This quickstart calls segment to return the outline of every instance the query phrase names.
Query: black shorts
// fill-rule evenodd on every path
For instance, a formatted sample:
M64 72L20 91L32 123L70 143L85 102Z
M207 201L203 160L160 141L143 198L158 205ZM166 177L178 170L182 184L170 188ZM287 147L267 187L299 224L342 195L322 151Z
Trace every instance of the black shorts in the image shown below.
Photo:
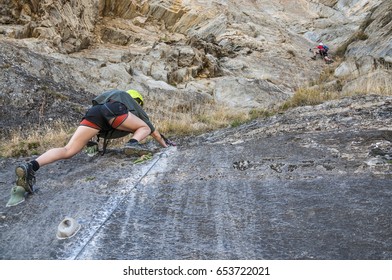
M322 57L328 56L327 52L324 50L320 50L319 52Z
M95 105L88 110L85 115L82 119L80 125L91 127L97 129L101 131L109 131L121 125L125 121L128 116L128 109L123 103L116 101L113 102L108 102L104 104ZM114 118L113 124L109 124L109 121Z

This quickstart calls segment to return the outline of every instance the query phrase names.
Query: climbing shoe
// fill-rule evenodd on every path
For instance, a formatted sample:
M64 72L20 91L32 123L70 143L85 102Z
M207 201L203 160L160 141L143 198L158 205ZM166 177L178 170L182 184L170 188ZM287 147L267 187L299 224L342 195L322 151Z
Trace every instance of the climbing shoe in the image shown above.
M135 155L140 156L145 155L150 153L151 151L145 148L139 143L135 141L130 141L126 143L124 147L124 153L127 155Z
M18 165L15 170L16 176L17 176L16 185L19 186L23 187L28 193L32 193L34 192L33 185L34 185L36 181L35 174L33 167L31 163L21 163L23 164Z

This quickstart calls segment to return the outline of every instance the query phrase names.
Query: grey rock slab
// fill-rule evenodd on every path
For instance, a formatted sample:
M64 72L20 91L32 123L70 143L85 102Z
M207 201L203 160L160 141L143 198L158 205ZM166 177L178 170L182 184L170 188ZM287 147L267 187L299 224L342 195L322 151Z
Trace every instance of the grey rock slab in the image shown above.
M337 158L330 152L301 147L300 142L288 144L291 135L252 140L237 148L227 144L209 145L203 147L203 152L197 147L180 151L169 160L170 166L164 174L152 175L153 179L122 201L111 217L100 229L78 258L85 259L387 259L391 258L391 208L390 203L392 194L390 176L379 176L369 173L355 174L355 164L349 164L345 158ZM243 168L235 168L240 161L246 162ZM320 141L326 135L319 134ZM347 141L356 140L348 136Z
M2 259L316 259L392 259L392 181L391 162L392 158L391 97L359 96L312 106L300 107L272 117L253 121L235 128L228 128L195 137L179 139L178 146L160 150L151 160L141 164L134 164L133 159L111 149L103 156L90 157L82 153L73 158L41 168L37 174L38 192L27 197L25 202L13 207L5 207L15 181L14 168L17 162L25 159L0 159L0 255ZM59 240L56 236L58 224L66 217L72 217L82 226L71 239Z

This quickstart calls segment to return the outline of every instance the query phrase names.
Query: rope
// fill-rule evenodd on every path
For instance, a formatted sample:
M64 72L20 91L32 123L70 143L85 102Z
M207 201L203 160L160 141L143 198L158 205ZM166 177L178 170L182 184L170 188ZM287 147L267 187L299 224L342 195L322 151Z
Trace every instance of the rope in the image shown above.
M125 201L128 196L127 194L124 198L121 199L109 214L106 218L101 224L93 233L73 259L74 260L78 259L78 258L85 249L86 247L97 233L104 225L109 219L117 209L121 203ZM166 153L161 153L158 158L143 175L137 182L133 188L132 187L131 191L137 188L142 180L143 180L156 164L162 157L164 155L166 155Z

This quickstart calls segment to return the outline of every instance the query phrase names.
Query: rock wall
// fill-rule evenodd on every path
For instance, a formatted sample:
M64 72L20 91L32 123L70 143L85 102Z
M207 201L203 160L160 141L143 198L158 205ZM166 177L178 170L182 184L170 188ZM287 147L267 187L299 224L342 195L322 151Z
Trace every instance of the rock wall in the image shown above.
M88 47L91 43L93 39L92 33L98 18L98 3L95 1L61 1L45 0L43 1L12 1L11 7L13 22L22 26L12 31L10 35L15 38L21 39L31 37L49 41L55 49L63 53L68 53L75 52Z
M223 0L207 1L203 0L105 1L78 0L66 1L21 1L1 0L0 11L0 40L2 51L0 60L4 69L21 69L24 74L33 77L28 83L22 78L9 79L4 71L0 80L8 81L2 93L4 100L25 94L32 88L42 88L42 77L51 84L68 86L72 92L85 92L92 95L111 88L135 88L165 104L167 98L182 103L191 100L212 100L238 108L269 108L277 106L289 98L297 88L304 87L312 80L316 80L326 68L321 60L311 61L309 49L321 40L330 46L332 55L339 54L342 61L331 66L333 71L336 66L335 79L342 85L343 91L355 91L354 85L359 84L370 87L369 80L384 80L390 76L391 50L391 1L343 0L302 0L298 1L278 0ZM11 60L14 49L24 58L19 61ZM38 106L42 100L32 102Z
M339 78L344 78L349 80L344 89L346 91L354 91L359 87L363 87L372 81L381 80L386 87L392 76L390 71L392 68L392 41L390 40L392 33L392 1L384 1L368 15L366 19L359 28L350 38L345 47L345 55L346 59L335 71L335 76Z

